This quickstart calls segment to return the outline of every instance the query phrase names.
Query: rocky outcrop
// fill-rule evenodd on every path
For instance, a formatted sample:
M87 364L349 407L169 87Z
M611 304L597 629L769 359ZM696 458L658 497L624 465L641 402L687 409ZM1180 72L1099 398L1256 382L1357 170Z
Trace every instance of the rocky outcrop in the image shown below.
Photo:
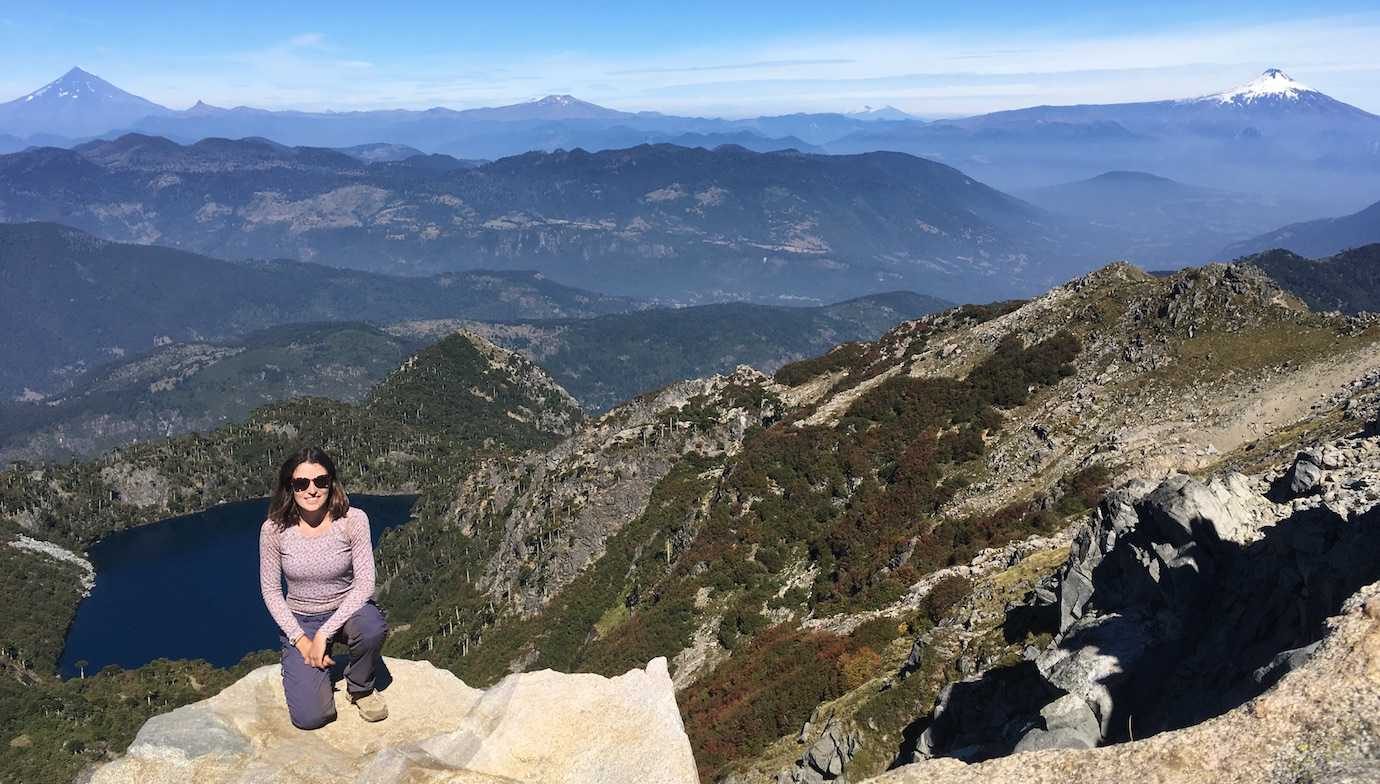
M450 505L448 515L468 537L495 528L499 542L482 575L474 575L478 587L496 604L530 616L604 553L607 539L643 512L654 487L685 453L720 454L737 452L748 427L775 411L760 404L778 389L766 375L742 366L732 374L674 384L634 400L585 425L572 436L547 451L486 459L466 478ZM735 398L745 390L752 390L750 404ZM712 416L696 416L696 410L712 412Z
M1025 663L985 673L947 688L917 744L916 758L953 757L971 762L1036 749L1096 747L1192 726L1249 701L1306 661L1318 648L1325 621L1359 588L1380 578L1380 511L1369 487L1375 444L1357 437L1304 453L1272 479L1229 474L1207 481L1176 474L1157 484L1135 480L1107 494L1087 525L1075 535L1071 555L1047 591L1034 591L1029 603L1058 619L1052 642L1042 650L1029 649ZM1299 476L1308 474L1307 487L1296 487Z
M846 771L850 761L857 752L862 742L859 731L830 715L820 733L807 747L793 768L780 771L775 778L775 784L823 784L827 782L847 783ZM797 739L801 742L807 741L812 731L808 722Z
M1182 784L1281 784L1299 782L1346 784L1380 781L1380 582L1358 591L1329 623L1327 635L1308 662L1279 682L1275 688L1223 715L1197 725L1142 740L1097 749L1069 749L1015 755L971 765L952 758L930 760L905 766L868 781L872 784L1111 784L1130 781Z
M124 757L85 774L88 784L240 783L293 782L353 782L383 784L537 782L607 784L695 784L698 778L689 743L683 729L665 659L655 659L645 668L615 678L544 671L510 676L488 690L476 690L427 662L385 659L392 681L380 690L390 704L390 718L370 725L361 719L340 690L336 692L338 720L310 733L293 727L288 719L278 665L259 668L214 697L146 721Z

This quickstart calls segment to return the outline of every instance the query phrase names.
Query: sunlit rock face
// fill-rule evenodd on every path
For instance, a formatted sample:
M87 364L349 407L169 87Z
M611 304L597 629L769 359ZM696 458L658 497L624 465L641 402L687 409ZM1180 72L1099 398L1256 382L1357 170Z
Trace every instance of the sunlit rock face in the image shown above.
M151 718L141 729L125 757L92 771L85 779L93 784L185 782L368 782L378 784L437 782L512 782L693 784L698 778L689 743L683 729L665 659L658 659L616 678L545 671L512 675L487 690L475 689L427 662L386 658L392 681L379 691L388 701L390 717L374 724L363 721L340 687L336 692L337 720L316 731L302 731L290 724L278 665L259 668L212 698Z

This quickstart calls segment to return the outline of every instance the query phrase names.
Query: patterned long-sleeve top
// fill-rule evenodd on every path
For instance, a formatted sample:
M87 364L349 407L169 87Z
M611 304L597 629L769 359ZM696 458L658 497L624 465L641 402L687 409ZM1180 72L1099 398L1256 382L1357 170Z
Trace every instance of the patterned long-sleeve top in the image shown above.
M259 569L262 596L268 611L292 644L304 633L293 614L314 615L334 612L320 628L328 639L374 595L375 573L368 517L363 510L351 506L344 517L331 521L329 530L312 536L305 535L294 525L281 532L271 519L261 525ZM287 578L287 595L282 594L280 575Z

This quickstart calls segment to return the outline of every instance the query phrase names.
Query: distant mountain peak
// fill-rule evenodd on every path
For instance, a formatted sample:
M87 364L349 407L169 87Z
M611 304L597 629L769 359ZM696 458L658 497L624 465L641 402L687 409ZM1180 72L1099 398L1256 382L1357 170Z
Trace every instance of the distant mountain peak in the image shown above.
M851 112L847 116L854 119L867 120L907 120L914 119L913 116L888 104L880 107L865 105L861 111Z
M468 113L493 119L510 120L563 120L625 117L625 113L585 101L568 94L550 94L543 97L506 106L466 110Z
M26 102L45 97L77 100L84 96L97 97L122 92L109 83L77 67L73 67L59 78L20 99Z
M152 108L167 111L158 105L120 89L107 81L78 67L73 67L59 78L28 94L9 103L14 104L29 104L35 101L54 102L76 101L91 102L136 102Z
M1204 97L1199 100L1214 100L1223 104L1251 104L1261 100L1286 101L1299 101L1305 94L1318 92L1295 80L1282 70L1277 68L1269 68L1255 79L1234 89Z
M47 133L71 137L98 134L129 126L143 117L168 114L170 110L136 95L129 93L78 67L73 67L57 79L24 96L0 104L0 129L15 135Z
M1168 178L1142 171L1126 170L1110 170L1094 177L1089 181L1120 182L1171 183L1175 181Z
M198 100L193 106L184 111L185 114L202 116L223 113L229 111L222 107L210 104L202 100Z
M578 98L569 94L550 94L541 98L532 100L518 106L535 109L558 110L590 110L602 112L613 111L601 106Z

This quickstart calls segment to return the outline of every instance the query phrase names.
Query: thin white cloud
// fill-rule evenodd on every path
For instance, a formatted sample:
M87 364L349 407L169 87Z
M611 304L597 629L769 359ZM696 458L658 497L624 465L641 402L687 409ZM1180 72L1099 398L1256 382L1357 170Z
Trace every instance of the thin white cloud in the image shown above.
M295 47L321 47L325 42L325 38L324 34L316 32L307 32L292 37L287 43Z
M835 58L837 59L789 60L759 61L755 62L673 67L635 68L609 72L609 75L632 75L658 73L676 73L735 70L748 70L786 66L817 65L835 65L853 63L851 59Z

